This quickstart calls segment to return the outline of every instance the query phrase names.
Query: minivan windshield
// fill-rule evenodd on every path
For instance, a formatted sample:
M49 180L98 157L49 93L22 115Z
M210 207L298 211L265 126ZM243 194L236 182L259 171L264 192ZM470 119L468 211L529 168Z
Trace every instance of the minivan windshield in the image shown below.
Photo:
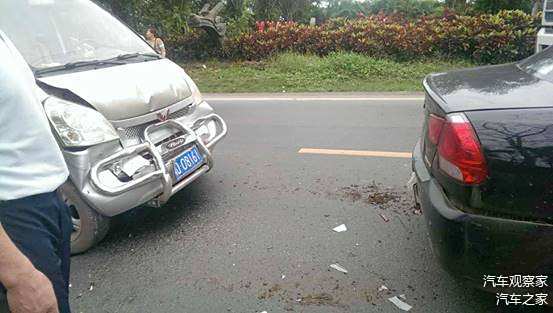
M12 41L31 67L36 70L59 66L74 62L104 60L131 53L138 53L151 54L155 53L149 45L123 24L107 12L89 0L0 0L0 28Z
M553 46L547 49L526 59L519 63L520 68L540 78L553 82Z

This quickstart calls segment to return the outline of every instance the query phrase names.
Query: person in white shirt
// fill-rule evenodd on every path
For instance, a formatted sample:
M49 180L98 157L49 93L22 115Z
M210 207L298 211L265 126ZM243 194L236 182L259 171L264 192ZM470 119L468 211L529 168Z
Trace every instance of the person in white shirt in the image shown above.
M61 152L53 135L41 104L35 94L36 88L33 74L21 56L0 30L0 297L6 301L10 311L16 313L39 313L70 312L68 297L70 238L72 228L69 210L55 191L68 179L68 170Z
M165 46L163 41L158 35L156 28L152 27L149 27L146 32L145 35L146 40L148 43L155 51L158 54L163 58L166 58L166 51Z

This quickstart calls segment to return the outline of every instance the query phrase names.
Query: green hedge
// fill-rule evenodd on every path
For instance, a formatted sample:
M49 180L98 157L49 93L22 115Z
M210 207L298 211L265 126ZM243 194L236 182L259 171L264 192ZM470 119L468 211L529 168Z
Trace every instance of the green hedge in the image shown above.
M374 57L384 57L398 59L419 59L433 57L451 57L468 59L475 62L495 64L519 60L532 54L535 48L536 33L540 23L537 19L521 11L502 11L495 15L486 14L474 16L463 16L452 13L446 13L442 16L431 16L413 20L397 15L376 15L354 20L333 20L320 26L311 26L293 23L272 23L261 30L257 29L229 39L222 50L205 44L202 34L197 32L170 40L169 45L174 53L172 57L177 59L216 56L236 60L260 60L284 52L308 53L323 56L338 51L355 52Z

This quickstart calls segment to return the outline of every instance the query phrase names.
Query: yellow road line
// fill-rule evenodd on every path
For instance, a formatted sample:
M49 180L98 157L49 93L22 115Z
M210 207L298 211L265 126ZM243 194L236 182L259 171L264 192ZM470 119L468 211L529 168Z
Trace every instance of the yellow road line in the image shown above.
M303 154L333 155L342 156L370 157L396 158L412 158L412 153L400 152L376 151L345 150L321 149L301 148L298 153Z

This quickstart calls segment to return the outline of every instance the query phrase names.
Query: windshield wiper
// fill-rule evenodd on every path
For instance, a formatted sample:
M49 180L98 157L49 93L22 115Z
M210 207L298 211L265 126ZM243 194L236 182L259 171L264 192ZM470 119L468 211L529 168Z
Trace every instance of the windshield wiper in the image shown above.
M70 62L63 65L57 66L41 69L36 70L35 73L36 75L40 75L53 72L68 70L70 70L81 67L94 66L117 65L121 65L126 64L122 62L118 62L114 60L93 60L91 61L84 61Z
M159 54L149 53L129 53L125 54L121 54L116 57L108 60L125 60L142 57L148 57L157 59L161 59L161 56L157 55Z
M41 75L53 72L63 71L66 70L70 70L81 67L94 66L117 65L124 65L125 63L121 61L136 58L142 57L160 59L162 58L158 54L150 53L128 53L126 54L121 54L116 57L104 60L79 61L73 62L68 63L63 65L45 68L36 70L35 73L37 75Z

